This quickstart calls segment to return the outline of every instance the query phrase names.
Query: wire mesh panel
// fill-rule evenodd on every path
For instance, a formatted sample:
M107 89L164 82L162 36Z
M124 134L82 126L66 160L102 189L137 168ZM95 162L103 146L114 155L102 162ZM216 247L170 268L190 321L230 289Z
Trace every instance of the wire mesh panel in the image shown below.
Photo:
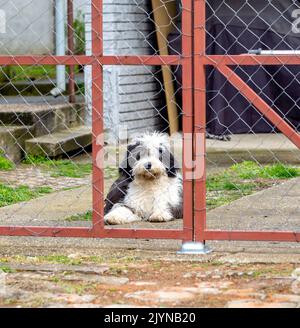
M16 235L58 235L63 231L58 227L67 228L63 234L72 234L73 227L91 227L92 193L91 175L92 171L92 156L91 152L92 132L86 120L86 108L83 64L92 60L85 57L82 31L84 27L81 9L69 1L12 1L0 1L0 8L3 14L4 27L1 33L1 63L0 74L1 78L0 95L0 142L1 160L0 171L1 199L0 216L1 234Z
M299 190L299 149L300 145L299 124L300 120L299 101L299 49L300 45L299 22L299 1L230 1L195 1L195 32L195 130L200 143L197 153L203 165L207 167L207 174L202 170L195 178L195 226L197 239L254 240L299 241L299 221L300 213ZM201 142L205 130L208 137L205 148Z
M0 209L0 235L19 235L73 237L119 237L192 239L193 225L192 168L181 159L187 154L192 157L193 106L192 73L192 1L156 1L141 0L25 1L0 1L0 7L5 23L1 31L1 55L0 144L1 148L0 163L1 198ZM169 36L175 31L180 33L181 50L174 55ZM139 192L130 198L131 186L137 187ZM184 77L180 82L175 75L178 71ZM113 216L120 210L119 221ZM140 144L133 152L132 144Z
M300 7L298 1L176 0L85 0L27 1L0 1L1 33L0 78L0 234L7 235L137 238L168 238L201 241L219 239L299 241L299 152L300 142L299 85Z
M104 117L106 152L104 162L115 171L114 179L105 181L105 189L108 193L105 200L104 221L107 225L104 230L105 236L114 237L180 238L186 240L192 240L192 169L181 160L188 148L192 155L192 143L185 144L185 138L192 138L192 81L191 77L192 61L192 20L191 1L184 1L180 7L176 1L125 1L105 4L104 11L109 10L110 15L106 16L104 12L103 50L107 65L103 67L104 81L104 90L114 90L104 101ZM182 36L183 52L181 56L172 56L168 38L170 33L177 28ZM187 73L181 85L176 83L175 73L179 66ZM182 16L186 23L183 28L177 26L177 19ZM183 101L179 100L179 94L182 95ZM117 160L113 165L111 159ZM105 25L109 21L111 25ZM108 32L104 32L107 26Z

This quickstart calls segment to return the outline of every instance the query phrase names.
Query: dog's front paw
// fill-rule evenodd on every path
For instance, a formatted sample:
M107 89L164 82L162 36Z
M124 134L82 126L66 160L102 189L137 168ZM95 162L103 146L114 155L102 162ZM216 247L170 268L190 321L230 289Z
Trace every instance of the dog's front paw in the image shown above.
M104 218L105 224L110 225L118 225L126 223L125 221L124 223L124 218L119 216L117 213L115 213L111 212L111 213L106 214Z
M165 213L157 212L159 213L154 213L149 217L148 221L151 222L165 222L172 221L173 219L173 218L170 213Z
M138 221L142 220L129 209L125 207L119 206L118 206L114 208L107 214L106 214L104 218L105 224L110 225L117 225L126 224L137 221Z

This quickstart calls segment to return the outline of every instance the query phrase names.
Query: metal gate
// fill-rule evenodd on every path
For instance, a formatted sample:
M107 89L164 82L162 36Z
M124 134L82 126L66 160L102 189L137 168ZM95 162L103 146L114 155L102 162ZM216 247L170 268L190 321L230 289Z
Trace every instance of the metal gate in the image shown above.
M233 71L232 66L241 65L247 66L264 65L300 65L300 56L295 53L280 54L210 55L206 55L206 0L182 0L182 55L103 55L103 0L92 0L92 55L40 56L0 56L0 65L92 65L92 116L93 142L92 146L93 160L93 178L92 182L93 204L92 227L34 226L0 226L0 235L17 236L109 238L178 239L183 241L230 240L285 241L299 242L300 238L300 233L291 231L242 231L208 230L206 226L206 87L206 75L205 70L207 66L213 66L251 103L288 138L300 149L300 135L258 95ZM183 163L182 167L183 179L183 229L142 229L111 228L104 225L104 161L103 86L103 68L107 65L178 66L182 66L182 127Z
M191 175L192 169L183 164L184 210L184 223L182 230L172 229L113 229L105 227L103 218L104 196L103 149L104 145L103 106L103 66L108 65L141 65L146 66L181 65L183 72L183 134L187 140L183 140L184 148L184 157L186 152L192 153L193 107L192 71L193 63L192 44L193 40L192 35L192 0L183 0L182 25L182 43L183 47L182 56L136 55L123 56L115 55L103 55L103 0L92 0L91 16L92 26L92 52L90 56L83 55L49 56L0 56L0 65L92 65L92 118L93 142L92 146L93 160L93 177L92 182L93 204L92 227L79 227L23 226L0 226L0 235L18 236L61 237L81 237L112 238L156 238L173 239L192 240L193 230L193 180Z
M235 72L235 67L240 65L247 66L259 66L270 65L274 66L295 65L300 65L299 51L260 51L260 50L238 55L207 55L206 52L206 1L200 0L194 0L194 109L198 108L206 108L206 80L205 67L211 65L221 73L235 88L249 102L283 134L300 149L300 134L282 117ZM300 233L296 231L252 231L232 230L228 231L224 230L211 230L206 228L206 188L205 170L203 170L203 175L195 176L195 239L202 242L206 240L229 240L252 241L266 241L299 242L300 238ZM195 139L204 140L205 129L206 125L206 111L195 111ZM205 154L205 146L200 142L201 145L196 153L196 158L199 158L199 166L204 168L206 163ZM243 6L239 3L239 9Z

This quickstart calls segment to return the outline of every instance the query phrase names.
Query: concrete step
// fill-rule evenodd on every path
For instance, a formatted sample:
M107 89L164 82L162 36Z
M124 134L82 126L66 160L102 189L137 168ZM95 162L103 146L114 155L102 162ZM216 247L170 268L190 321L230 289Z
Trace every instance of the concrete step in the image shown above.
M294 164L299 165L300 161L300 149L295 145L284 135L280 133L274 133L272 134L249 134L233 135L230 141L227 142L215 140L207 140L207 156L208 162L215 165L232 164L244 161L256 161L262 164L273 163L277 163L279 162L287 164Z
M34 104L0 104L0 122L3 125L29 125L33 127L34 131L34 136L38 137L47 134L63 130L68 127L73 127L81 125L83 122L84 108L84 104L47 104L36 103Z
M19 163L24 156L25 142L28 139L32 138L33 134L32 133L33 127L24 125L22 126L6 126L0 125L0 149L7 158L15 163Z
M58 132L51 134L45 135L28 140L25 143L25 150L27 154L35 155L40 156L44 156L55 157L73 151L80 150L92 144L92 135L91 128L84 126L79 126L77 127L71 128Z

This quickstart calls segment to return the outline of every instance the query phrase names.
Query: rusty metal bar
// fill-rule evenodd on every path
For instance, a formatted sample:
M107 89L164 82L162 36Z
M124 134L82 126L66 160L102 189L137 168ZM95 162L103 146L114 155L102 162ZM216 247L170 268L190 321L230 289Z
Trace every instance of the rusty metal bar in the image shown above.
M92 179L93 187L92 191L93 195L93 228L99 236L103 233L104 227L104 161L104 146L103 105L103 65L95 61L92 66L92 121L93 143L92 151L93 165L93 177ZM96 56L102 56L103 52L102 22L103 16L102 10L103 10L103 0L92 0L92 53Z
M192 28L192 21L193 17L192 12L192 0L183 0L182 3L182 76L182 107L183 113L182 117L183 149L183 162L182 166L183 180L183 228L187 236L184 240L184 242L191 241L193 240L193 168L187 162L187 158L191 157L193 150L193 137L192 133L193 129L193 73L193 53L192 49L193 45Z
M206 39L205 23L206 21L206 6L204 0L196 0L194 3L194 54L203 54L200 56L194 56L194 69L193 73L194 77L194 109L195 113L194 126L194 150L195 158L194 181L194 194L195 199L194 210L194 237L196 241L205 242L203 234L206 226L206 145L206 140L205 136L206 128L206 80L204 60L205 59Z
M225 231L209 230L204 231L204 236L206 240L215 240L238 241L267 241L290 242L300 242L300 232L294 232L288 231L284 232L266 231Z
M245 82L230 68L224 65L217 66L217 68L228 80L247 100L251 103L276 127L291 141L300 149L300 134L293 128L278 114Z
M80 238L131 238L164 239L184 239L189 237L181 230L155 229L103 229L99 234L99 230L94 228L70 227L69 228L63 227L25 226L0 226L0 236L22 236L45 237L57 237Z
M129 56L94 56L96 55L88 56L83 55L65 56L53 56L49 55L43 56L24 56L0 56L0 65L22 65L26 66L43 65L90 65L94 63L105 65L138 65L151 66L155 65L159 66L164 65L180 65L182 62L182 57L173 55L165 56L152 56L148 55L134 56L133 55Z

